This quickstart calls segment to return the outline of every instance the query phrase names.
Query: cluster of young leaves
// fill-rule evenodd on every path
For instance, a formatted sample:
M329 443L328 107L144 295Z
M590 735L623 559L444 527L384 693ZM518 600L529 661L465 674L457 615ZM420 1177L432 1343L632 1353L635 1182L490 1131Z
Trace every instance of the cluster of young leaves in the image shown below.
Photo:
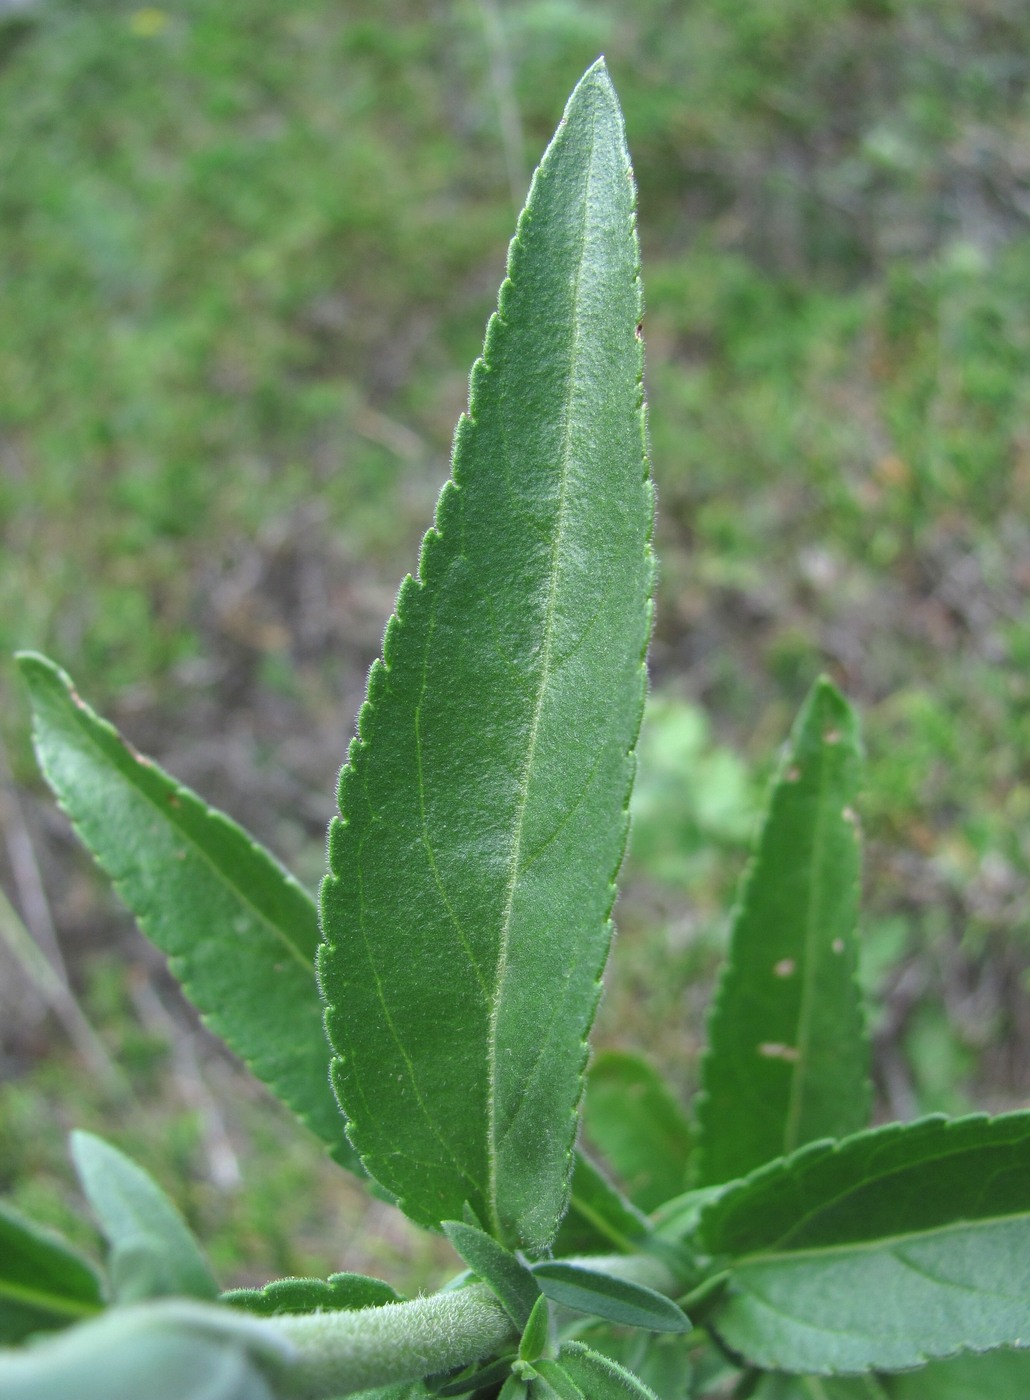
M445 1233L469 1271L436 1297L404 1304L384 1282L344 1275L220 1294L199 1248L159 1188L111 1146L78 1134L72 1155L109 1247L104 1271L8 1209L0 1222L0 1392L11 1400L55 1400L62 1395L237 1400L374 1393L386 1400L471 1395L481 1400L677 1400L706 1395L954 1400L1028 1393L1030 1332L1030 1113L870 1128L866 1034L855 978L860 861L856 805L861 763L854 714L826 679L815 684L787 745L738 905L692 1121L651 1067L626 1052L597 1058L585 1100L586 1135L623 1189L575 1145L589 1034L610 939L614 881L624 845L650 619L652 498L646 463L633 187L618 104L602 63L584 75L533 183L455 442L453 468L414 576L403 582L342 778L319 919L311 899L245 832L133 751L44 658L23 657L41 766L65 811L209 1024L350 1170L367 1176L417 1222Z

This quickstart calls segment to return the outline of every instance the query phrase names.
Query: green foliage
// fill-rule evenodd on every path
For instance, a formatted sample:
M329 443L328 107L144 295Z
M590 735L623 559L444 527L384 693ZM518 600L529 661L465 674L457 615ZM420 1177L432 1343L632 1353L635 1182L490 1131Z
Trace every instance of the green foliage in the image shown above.
M42 1229L0 1202L0 1342L8 1345L34 1333L67 1325L67 1321L88 1316L102 1307L99 1279L89 1263L58 1236Z
M404 580L340 785L341 818L331 827L319 972L335 1059L332 1072L350 1135L367 1167L423 1225L459 1215L466 1199L498 1239L537 1251L551 1242L565 1208L585 1050L611 934L609 916L626 830L610 813L626 810L644 691L643 655L649 628L651 492L644 455L638 256L633 230L633 191L620 113L602 69L582 79L537 173L509 255L507 275L455 438L453 472L421 550L418 578ZM414 948L432 946L436 971L431 997ZM506 605L513 588L525 602L517 611Z
M245 832L139 755L79 698L69 678L43 658L23 654L20 666L33 699L34 732L40 763L58 799L150 938L169 956L171 966L211 1026L347 1165L360 1172L356 1157L344 1139L324 1071L325 1051L313 966L318 934L315 909L308 895ZM127 844L124 833L135 833L135 844Z
M416 576L403 583L340 786L341 816L332 824L318 971L329 1037L318 1049L313 913L306 895L249 837L128 748L48 661L24 658L41 763L62 805L211 1023L350 1166L355 1149L376 1186L422 1224L441 1229L470 1268L437 1293L405 1302L364 1276L276 1280L260 1290L222 1295L186 1224L142 1169L92 1135L74 1138L75 1164L110 1247L106 1280L8 1210L1 1215L0 1320L22 1344L0 1350L3 1399L327 1400L349 1394L419 1400L431 1393L508 1400L684 1400L733 1387L739 1397L965 1396L974 1384L1011 1392L1022 1383L1030 1249L1030 1113L867 1127L866 1035L855 982L859 755L853 712L827 678L815 682L792 734L742 886L692 1134L671 1090L636 1056L601 1060L585 1115L593 1141L638 1202L624 1199L598 1166L574 1149L587 1039L608 944L615 875L623 852L650 615L650 488L645 468L633 186L615 93L600 61L581 79L533 183L455 443L452 468ZM797 45L811 17L802 2L792 10L731 26L740 53ZM569 1258L569 1230L591 1237L586 1255ZM326 1085L330 1065L342 1112L337 1114Z
M865 1127L871 1109L863 1019L856 980L859 883L858 783L860 770L856 721L850 709L827 681L817 684L799 716L773 788L762 838L744 884L732 931L732 956L724 971L711 1020L709 1052L703 1064L695 1177L697 1185L713 1185L739 1176L814 1139L842 1136Z
M214 1299L219 1291L200 1249L179 1213L158 1186L137 1164L97 1137L79 1130L72 1135L71 1151L84 1193L97 1218L108 1245L107 1269L112 1295L121 1303L140 1302L150 1298L172 1296Z

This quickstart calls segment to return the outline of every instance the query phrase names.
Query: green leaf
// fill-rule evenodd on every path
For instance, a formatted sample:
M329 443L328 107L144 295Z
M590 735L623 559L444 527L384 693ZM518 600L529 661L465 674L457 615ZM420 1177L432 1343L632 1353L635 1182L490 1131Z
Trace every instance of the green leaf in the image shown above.
M537 1361L545 1354L550 1342L550 1310L547 1298L541 1294L535 1302L523 1332L519 1347L519 1360L532 1363Z
M690 1334L651 1334L638 1331L628 1332L621 1330L610 1332L591 1328L587 1341L591 1348L618 1363L651 1389L660 1400L685 1400L694 1393L692 1379L694 1375L693 1354L697 1349L697 1338ZM698 1393L708 1394L707 1389Z
M981 1354L968 1354L942 1361L936 1361L918 1370L884 1378L883 1394L891 1400L1026 1400L1030 1393L1030 1351L1000 1350Z
M510 1374L512 1358L508 1357L467 1369L459 1378L440 1384L434 1384L431 1393L443 1397L459 1396L502 1384Z
M459 1215L467 1199L490 1233L508 1245L539 1253L550 1244L565 1208L586 1048L610 940L615 875L623 855L650 614L652 493L647 475L641 381L640 301L633 187L618 102L600 62L581 79L532 185L509 255L508 272L455 438L452 474L422 547L418 577L403 582L341 780L341 816L331 828L319 968L335 1059L333 1081L364 1164L415 1220L429 1226Z
M343 1135L341 1119L328 1082L329 1053L314 973L318 920L314 904L302 888L240 828L138 754L79 698L68 676L44 658L26 653L18 658L32 701L35 746L42 770L63 809L152 942L168 955L170 966L207 1023L325 1143L340 1163L360 1172L357 1159Z
M82 1188L110 1246L108 1270L116 1297L124 1303L171 1295L209 1299L217 1298L218 1289L203 1254L179 1212L158 1185L141 1167L98 1137L81 1131L71 1134L72 1155Z
M224 1292L221 1296L222 1303L262 1316L310 1312L318 1310L354 1310L401 1301L400 1295L387 1283L378 1279L351 1273L335 1273L326 1280L303 1278L285 1278L272 1281L260 1289L237 1289Z
M102 1302L99 1278L89 1262L57 1235L22 1216L6 1203L0 1202L0 1344L10 1344L38 1331L58 1329L101 1310Z
M605 1251L613 1247L627 1254L636 1253L652 1232L651 1222L612 1184L598 1167L581 1151L577 1148L568 1213L562 1222L555 1244L555 1253L561 1255Z
M653 1392L634 1375L616 1362L579 1343L569 1342L561 1347L557 1361L540 1361L536 1368L560 1400L656 1400Z
M848 1377L787 1375L780 1373L771 1373L763 1377L753 1392L748 1392L750 1400L891 1400L879 1377L873 1375Z
M584 1109L584 1132L618 1176L632 1201L644 1211L650 1211L686 1190L687 1164L691 1146L690 1130L683 1111L659 1073L639 1055L620 1051L605 1051L597 1056L589 1070Z
M162 1400L273 1400L276 1393L268 1376L293 1358L293 1349L264 1323L225 1308L175 1299L110 1309L95 1319L19 1349L0 1352L0 1393L4 1400Z
M706 1319L727 1347L754 1366L818 1374L901 1369L966 1350L979 1351L1027 1342L1030 1289L1030 1112L993 1118L930 1119L868 1131L841 1142L812 1144L726 1191L703 1212L700 1233L707 1250L729 1269L729 1283Z
M559 1305L596 1316L624 1326L638 1327L655 1332L682 1332L690 1330L690 1320L672 1300L650 1288L572 1263L554 1261L534 1265L533 1273L543 1293Z
M454 1248L473 1272L491 1288L518 1329L525 1328L540 1296L540 1288L531 1271L512 1254L483 1231L462 1222L443 1221L443 1230Z
M854 808L861 770L857 726L852 710L825 678L816 683L799 715L772 791L756 855L745 877L733 924L730 954L712 1014L699 1101L695 1186L728 1182L813 1140L847 1135L867 1126L870 1106L867 1043L855 971L860 862L859 835Z

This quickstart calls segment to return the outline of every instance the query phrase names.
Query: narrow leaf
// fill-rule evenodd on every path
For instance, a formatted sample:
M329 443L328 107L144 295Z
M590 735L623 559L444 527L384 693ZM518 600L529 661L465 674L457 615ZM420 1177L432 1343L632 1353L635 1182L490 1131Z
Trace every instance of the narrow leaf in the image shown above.
M852 710L824 678L815 685L799 715L772 791L755 858L746 875L733 923L730 954L712 1013L699 1107L695 1185L702 1186L730 1181L815 1139L845 1136L867 1126L870 1107L867 1042L855 973L860 854L855 804L860 772L857 726Z
M99 1221L110 1248L108 1268L115 1294L121 1301L136 1302L148 1298L176 1295L206 1299L217 1298L218 1288L198 1244L175 1206L144 1170L102 1139L82 1131L71 1134L72 1157L84 1192Z
M1030 1343L1030 1112L991 1118L977 1116L951 1121L935 1118L868 1131L838 1143L812 1144L721 1194L702 1214L700 1234L706 1247L729 1271L729 1283L706 1319L727 1346L754 1366L818 1374L901 1369L966 1350L978 1351Z
M523 1332L519 1347L519 1359L524 1362L534 1363L544 1355L550 1342L550 1310L547 1298L541 1294L535 1302Z
M259 1289L237 1289L224 1292L220 1297L223 1303L263 1316L310 1312L318 1310L354 1310L401 1301L400 1295L387 1283L378 1279L351 1273L335 1273L326 1280L303 1278L285 1278L273 1281Z
M540 1288L531 1271L511 1253L482 1231L462 1222L444 1221L443 1229L454 1248L473 1272L491 1288L518 1329L525 1328L535 1305L540 1297Z
M616 1362L579 1343L569 1342L561 1347L557 1364L586 1400L656 1400L653 1392L637 1377Z
M414 577L401 587L341 781L341 815L331 829L319 968L336 1059L333 1081L365 1165L416 1220L431 1226L458 1215L467 1199L492 1236L537 1253L550 1243L565 1208L586 1048L611 935L610 913L626 834L626 811L644 691L644 653L649 627L652 497L646 469L641 381L640 301L633 187L617 100L602 62L581 79L532 185L509 255L508 272L455 438L452 481L445 486Z
M655 1290L578 1265L559 1261L536 1264L533 1273L543 1293L554 1302L573 1310L590 1314L624 1326L640 1327L653 1332L684 1332L690 1329L689 1319L673 1301Z
M571 1188L569 1210L562 1223L555 1244L555 1253L561 1255L604 1252L614 1247L625 1254L635 1253L652 1232L651 1222L611 1183L600 1169L581 1151L577 1149Z
M96 1313L102 1306L99 1278L89 1262L59 1236L23 1217L7 1204L0 1202L0 1344L12 1344L37 1331L57 1329Z
M943 1361L933 1362L918 1370L884 1378L883 1393L890 1400L1026 1400L1030 1393L1030 1351L999 1350L982 1354L967 1354Z
M621 1051L606 1051L597 1056L590 1068L584 1105L584 1132L622 1182L631 1200L644 1211L650 1211L686 1190L687 1166L692 1138L683 1110L658 1072L641 1056Z
M307 893L239 827L137 753L78 697L68 676L43 657L24 653L18 660L31 694L35 745L42 771L63 809L152 942L168 955L171 968L208 1024L325 1143L342 1164L361 1171L345 1136L328 1081L329 1052L314 973L314 957L318 939L316 909Z
M467 1369L459 1378L442 1383L434 1383L430 1392L435 1396L450 1397L465 1395L502 1384L510 1374L512 1361L511 1356Z

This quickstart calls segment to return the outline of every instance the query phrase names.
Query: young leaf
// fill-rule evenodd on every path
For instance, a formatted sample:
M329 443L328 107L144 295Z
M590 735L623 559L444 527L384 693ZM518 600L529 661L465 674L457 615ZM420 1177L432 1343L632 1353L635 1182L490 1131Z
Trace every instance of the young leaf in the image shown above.
M303 1278L283 1278L271 1282L259 1289L237 1289L224 1292L220 1297L223 1303L263 1316L309 1312L319 1310L354 1310L401 1301L400 1295L388 1284L378 1279L351 1273L335 1273L326 1280Z
M704 1186L732 1180L815 1139L843 1136L866 1127L869 1113L868 1051L855 972L860 852L854 807L861 769L855 715L827 679L817 681L799 715L773 788L756 855L746 875L732 930L730 957L722 978L711 1021L698 1110L695 1185Z
M123 1302L175 1295L205 1299L217 1298L218 1289L203 1254L177 1209L147 1173L115 1148L91 1134L79 1131L71 1134L72 1157L84 1192L97 1217L110 1248L108 1270L116 1296Z
M0 1201L0 1344L12 1344L35 1332L61 1328L101 1310L102 1304L99 1278L89 1262L57 1235L28 1220Z
M840 1142L812 1144L726 1191L702 1213L700 1235L709 1252L729 1270L729 1284L705 1318L726 1346L754 1366L819 1374L902 1369L959 1352L1027 1344L1030 1285L1030 1113L1014 1113L996 1118L930 1119L868 1131Z
M302 888L240 828L138 754L79 698L68 676L40 655L24 654L18 660L32 700L34 736L40 766L63 809L148 936L169 958L170 966L207 1023L325 1143L341 1164L362 1170L343 1134L341 1119L328 1082L329 1052L314 973L318 921L314 904Z
M603 1252L614 1247L625 1254L635 1253L652 1232L651 1222L629 1201L617 1189L582 1151L577 1148L568 1212L562 1222L555 1244L555 1253L562 1255L591 1252Z
M557 1361L540 1361L536 1369L560 1400L656 1400L654 1394L642 1381L616 1362L579 1343L569 1342L562 1346Z
M94 1319L18 1349L0 1351L0 1395L6 1400L173 1400L273 1400L277 1393L269 1377L293 1359L293 1348L266 1324L219 1306L175 1299L109 1309Z
M444 1221L443 1230L452 1245L472 1271L491 1288L518 1329L524 1329L540 1296L540 1289L531 1271L512 1254L483 1231L459 1221Z
M423 1225L457 1217L467 1199L492 1236L537 1253L551 1241L565 1208L586 1048L610 940L614 879L624 848L634 746L642 708L651 583L652 496L646 468L641 381L640 301L633 187L618 102L602 62L581 79L534 181L509 254L508 271L455 438L452 481L445 486L414 577L402 585L340 783L341 816L331 827L319 970L336 1058L332 1075L354 1142L368 1168Z
M658 1072L640 1056L623 1051L607 1051L598 1055L589 1069L584 1108L584 1132L622 1182L631 1200L644 1211L650 1211L686 1190L687 1165L691 1146L690 1130L682 1109Z
M550 1310L547 1298L541 1294L535 1302L523 1332L519 1347L519 1361L534 1363L544 1355L550 1342Z
M650 1288L578 1265L559 1261L536 1264L533 1273L543 1293L555 1303L573 1310L590 1314L624 1326L638 1327L655 1332L683 1332L691 1330L689 1319L672 1300Z

